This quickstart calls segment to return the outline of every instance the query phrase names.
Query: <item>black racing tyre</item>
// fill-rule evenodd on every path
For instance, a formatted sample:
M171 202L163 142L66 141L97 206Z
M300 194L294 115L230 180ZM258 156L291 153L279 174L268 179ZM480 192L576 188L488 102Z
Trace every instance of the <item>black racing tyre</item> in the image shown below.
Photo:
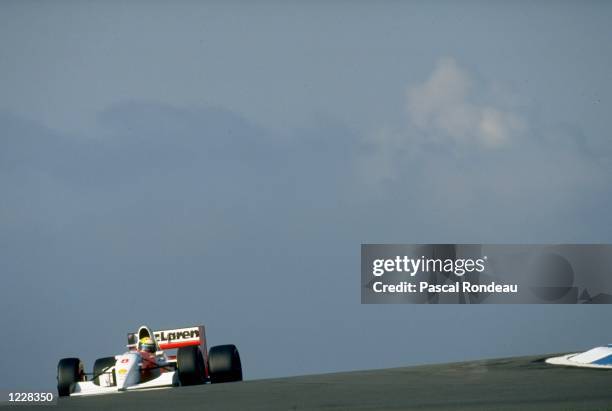
M57 381L58 395L61 397L70 395L72 385L77 382L82 380L84 374L83 365L79 358L64 358L59 361L57 372Z
M211 381L211 383L222 383L227 382L242 381L243 377L240 357L237 349L235 345L230 344L212 347L209 351L209 370Z
M205 366L202 352L198 346L189 346L187 347L179 347L177 354L177 365L179 380L182 385L195 385L205 383Z
M115 366L116 360L114 356L110 357L105 357L97 359L94 364L93 371L94 380L94 384L100 385L99 376L105 372L108 372L108 369ZM113 376L112 380L113 382L111 386L116 386L116 382L115 371L112 371Z

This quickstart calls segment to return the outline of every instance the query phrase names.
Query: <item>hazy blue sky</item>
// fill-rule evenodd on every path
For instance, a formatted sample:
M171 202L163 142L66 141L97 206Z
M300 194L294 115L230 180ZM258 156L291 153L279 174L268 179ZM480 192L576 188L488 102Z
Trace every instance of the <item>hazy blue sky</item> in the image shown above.
M360 306L360 243L495 242L611 242L612 156L610 117L612 110L612 4L604 2L519 2L509 5L502 2L338 2L310 4L293 2L209 2L60 2L7 1L0 3L0 325L0 388L54 388L56 363L60 357L80 356L90 369L95 358L122 352L126 333L145 323L155 328L206 323L210 344L237 343L247 379L570 350L612 341L608 306Z

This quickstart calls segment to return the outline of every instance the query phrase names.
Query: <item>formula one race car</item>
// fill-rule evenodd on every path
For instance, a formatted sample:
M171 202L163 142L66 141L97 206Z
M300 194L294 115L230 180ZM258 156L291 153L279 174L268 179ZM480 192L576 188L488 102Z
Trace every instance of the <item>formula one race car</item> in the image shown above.
M83 364L79 358L64 358L58 362L57 379L59 396L94 395L141 389L202 384L207 382L214 383L242 381L241 359L235 345L219 345L207 350L204 326L200 326L152 332L147 326L141 326L137 333L128 333L128 351L124 354L101 358L95 361L92 374L85 373ZM176 355L167 355L166 350L177 349Z
M573 353L546 359L546 363L556 365L569 366L587 368L612 369L612 344L608 344L607 346L596 347L581 353Z

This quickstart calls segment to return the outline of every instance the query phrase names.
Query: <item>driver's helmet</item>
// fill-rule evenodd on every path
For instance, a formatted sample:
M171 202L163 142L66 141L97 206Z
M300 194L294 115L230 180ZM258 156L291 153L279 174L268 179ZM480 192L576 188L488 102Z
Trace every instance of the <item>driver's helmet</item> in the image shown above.
M152 338L148 337L141 338L138 344L138 350L141 351L145 351L150 353L154 353L156 351L155 347L155 343L153 342Z

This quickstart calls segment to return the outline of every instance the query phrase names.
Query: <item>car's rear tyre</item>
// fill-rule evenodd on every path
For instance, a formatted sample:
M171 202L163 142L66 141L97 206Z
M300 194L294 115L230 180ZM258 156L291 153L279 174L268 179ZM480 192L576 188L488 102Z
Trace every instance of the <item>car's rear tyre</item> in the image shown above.
M94 379L93 383L100 386L100 378L99 380L100 375L107 371L107 369L115 366L116 360L114 356L110 357L105 357L97 359L94 364L93 371ZM112 374L112 382L111 386L116 386L116 381L115 372L113 369Z
M182 385L195 385L205 383L205 366L202 352L198 346L189 346L187 347L179 347L177 354L177 365L179 380Z
M82 361L78 358L64 358L59 361L57 372L57 381L58 395L61 397L70 395L73 383L83 380L84 371Z
M219 383L239 381L243 380L241 362L240 357L236 346L230 344L212 347L209 351L209 370L211 381L211 383Z

